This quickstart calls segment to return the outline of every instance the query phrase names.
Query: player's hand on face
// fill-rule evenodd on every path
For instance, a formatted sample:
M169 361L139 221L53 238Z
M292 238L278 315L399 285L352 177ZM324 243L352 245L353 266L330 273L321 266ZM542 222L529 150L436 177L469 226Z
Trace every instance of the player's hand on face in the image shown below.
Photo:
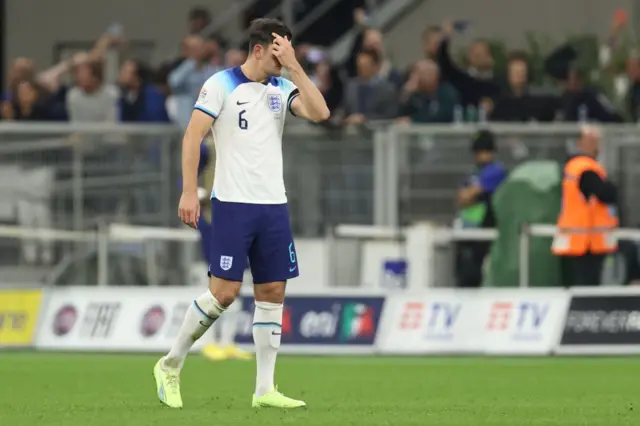
M271 33L274 37L273 48L273 52L275 56L280 63L285 69L290 70L298 64L293 47L287 37L282 37L275 33Z
M179 206L179 216L182 222L189 226L193 228L197 228L198 221L200 216L200 203L198 197L196 193L191 193L183 192L180 199Z

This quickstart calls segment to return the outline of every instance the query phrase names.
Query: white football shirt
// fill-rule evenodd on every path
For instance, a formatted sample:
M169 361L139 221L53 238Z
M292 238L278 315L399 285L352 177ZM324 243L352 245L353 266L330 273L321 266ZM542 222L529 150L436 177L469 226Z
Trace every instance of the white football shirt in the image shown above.
M211 197L227 202L236 202L256 204L283 204L287 202L283 177L282 136L286 113L290 109L292 100L300 93L290 80L279 77L272 77L262 83L249 80L238 66L217 73L207 80L203 87L194 108L206 113L215 119L212 129L216 151L215 177Z

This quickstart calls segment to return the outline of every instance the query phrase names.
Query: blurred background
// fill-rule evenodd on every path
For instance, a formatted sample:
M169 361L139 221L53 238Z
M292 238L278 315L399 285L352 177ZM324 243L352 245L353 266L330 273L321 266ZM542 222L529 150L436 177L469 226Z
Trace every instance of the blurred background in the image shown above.
M636 233L640 177L640 44L640 1L526 0L275 0L155 1L152 8L143 1L0 0L0 19L3 25L0 76L3 80L0 138L0 286L16 289L76 286L171 286L204 285L207 260L201 258L198 233L182 227L176 214L179 191L181 136L202 83L217 71L242 64L247 55L247 24L257 17L279 17L292 28L297 57L326 98L333 117L318 126L289 117L283 143L285 178L302 273L293 290L323 294L340 290L368 295L440 287L563 287L562 266L549 247L560 208L563 164L585 137L584 123L599 124L597 156L617 194L621 242L617 251L607 254L597 285L627 285L640 278ZM211 189L215 157L212 141L205 140L204 159L201 186ZM482 195L467 195L482 181Z

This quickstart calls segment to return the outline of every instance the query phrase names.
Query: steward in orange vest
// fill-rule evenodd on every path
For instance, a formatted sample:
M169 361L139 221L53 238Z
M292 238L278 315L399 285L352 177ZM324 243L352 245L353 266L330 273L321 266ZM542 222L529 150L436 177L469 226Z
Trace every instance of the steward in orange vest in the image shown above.
M607 178L606 170L596 159L600 141L600 133L592 127L584 127L579 147L583 153L570 158L565 165L562 186L562 204L557 223L558 229L553 241L552 248L553 253L563 257L562 273L564 286L589 285L600 285L602 268L606 255L617 251L617 242L614 232L618 226L618 216L616 206L616 188Z

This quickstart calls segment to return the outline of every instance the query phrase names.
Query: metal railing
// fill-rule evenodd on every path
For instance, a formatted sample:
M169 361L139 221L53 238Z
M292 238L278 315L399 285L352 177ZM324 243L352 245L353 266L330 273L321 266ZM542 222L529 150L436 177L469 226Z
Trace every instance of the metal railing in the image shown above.
M180 130L168 125L25 124L1 123L0 131L0 222L68 229L83 229L104 221L167 226L176 224L175 205L178 198L180 167ZM461 125L419 126L381 125L359 131L328 131L321 127L305 125L286 125L283 145L284 175L295 233L302 236L323 236L326 230L339 223L385 226L403 226L423 219L448 225L455 214L455 196L459 187L475 169L469 143L478 127ZM579 126L574 124L534 125L490 125L496 135L499 159L509 168L527 160L538 159L564 161L578 137ZM603 126L603 146L601 158L613 180L618 182L623 218L633 219L634 206L640 205L640 194L636 189L640 183L640 127L633 125Z
M190 269L198 258L196 246L200 238L199 233L191 229L136 226L121 224L103 225L95 231L67 231L52 229L32 229L24 227L0 226L0 240L15 239L24 244L56 243L70 247L69 255L77 268L71 268L62 261L59 269L51 272L43 280L45 285L61 285L94 283L99 286L114 285L145 285L155 286L190 282ZM414 268L422 271L412 275L407 287L411 290L419 290L439 284L446 280L439 271L433 253L440 247L459 241L494 241L498 236L497 229L472 229L430 228L428 238L422 238L416 245L409 241L411 230L385 227L367 227L347 225L339 225L332 231L338 237L368 240L398 240L412 249L405 249L407 260ZM556 226L545 224L532 224L521 227L518 239L518 287L527 289L532 269L531 238L552 237L556 234ZM366 271L357 270L355 274L349 267L333 257L328 263L328 282L324 285L337 287L352 286L345 277L360 283ZM620 240L640 241L640 229L620 228L613 233ZM131 280L121 280L118 269L132 266L139 268ZM329 252L336 253L335 241L330 238L325 241ZM168 244L175 244L180 250L168 250ZM63 273L72 274L74 279L64 279ZM169 251L180 255L170 260ZM453 268L450 264L448 275L453 275ZM427 268L415 268L418 264ZM170 276L171 269L176 273Z
M0 201L0 222L8 223L17 222L28 226L70 229L82 229L93 226L99 221L121 219L136 223L168 226L174 222L173 217L176 182L176 158L179 151L180 132L174 126L164 125L37 124L1 123L0 128Z

